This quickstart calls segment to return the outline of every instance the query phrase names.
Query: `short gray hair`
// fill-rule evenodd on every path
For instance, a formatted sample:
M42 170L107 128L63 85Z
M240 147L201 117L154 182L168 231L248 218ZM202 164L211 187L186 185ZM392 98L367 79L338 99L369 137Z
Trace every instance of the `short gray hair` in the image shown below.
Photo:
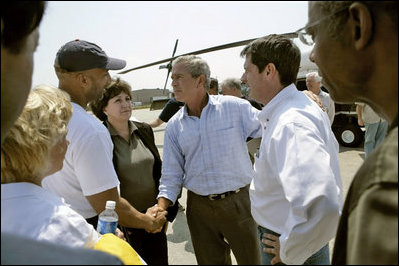
M184 64L191 75L191 76L195 78L201 76L199 75L204 75L206 79L205 82L205 88L209 90L210 84L210 70L209 66L206 61L199 57L194 55L184 55L186 56L181 56L172 61L172 67L177 64Z
M236 88L236 89L241 91L241 81L239 79L235 78L228 78L224 80L221 85L222 87L235 88Z
M321 82L322 80L322 76L321 78L318 74L318 72L311 72L306 74L306 78L310 77L314 79L315 82Z

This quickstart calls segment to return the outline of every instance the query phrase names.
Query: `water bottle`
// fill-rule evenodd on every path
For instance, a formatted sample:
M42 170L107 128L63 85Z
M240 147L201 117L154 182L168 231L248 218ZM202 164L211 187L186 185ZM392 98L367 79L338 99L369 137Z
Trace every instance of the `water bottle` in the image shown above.
M97 232L98 232L103 235L103 234L110 233L115 234L118 222L118 216L116 212L115 211L115 205L116 205L115 201L107 201L105 210L99 214L98 222L97 227Z

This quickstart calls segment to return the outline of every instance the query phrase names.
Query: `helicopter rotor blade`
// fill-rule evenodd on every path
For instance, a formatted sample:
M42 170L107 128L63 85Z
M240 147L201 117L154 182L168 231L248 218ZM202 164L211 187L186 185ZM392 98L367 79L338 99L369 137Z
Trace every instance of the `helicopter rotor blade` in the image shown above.
M177 48L178 43L178 39L177 38L175 44L174 49L172 54L172 58L174 56Z
M164 86L164 87L163 91L164 89L163 93L165 93L166 86L168 81L168 79L171 69L171 67L168 67L168 70L166 80Z
M217 46L204 49L192 52L191 52L177 56L173 56L169 58L158 61L144 65L126 70L117 73L120 74L125 74L131 71L140 69L160 64L171 61L180 56L189 55L195 55L207 53L220 50L237 47L240 46L245 45L259 38L255 38L251 39L235 42ZM295 38L299 35L295 32L291 32L291 33L280 34L282 35L289 38Z
M171 65L172 61L170 61L167 65L168 70L166 80L164 86L163 93L165 93L166 87L168 80L169 75L171 71ZM175 44L174 49L172 55L172 57L174 57L177 47L178 43L178 39L177 38Z

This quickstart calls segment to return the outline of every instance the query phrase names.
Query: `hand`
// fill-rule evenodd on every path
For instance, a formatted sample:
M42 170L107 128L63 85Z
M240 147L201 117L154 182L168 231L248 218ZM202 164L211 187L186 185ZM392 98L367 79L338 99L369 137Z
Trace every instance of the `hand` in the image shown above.
M123 232L118 228L116 228L115 235L121 239L125 241L126 241L126 237L125 239Z
M158 211L157 215L158 216L154 218L155 220L153 221L152 228L146 231L152 233L157 233L162 231L165 223L167 224L167 220L166 217L167 211L161 211L163 212Z
M364 126L364 123L362 119L360 118L358 118L358 125L360 126Z
M280 256L280 248L279 237L274 235L265 233L262 238L262 243L273 247L271 248L263 248L263 251L270 254L274 254L275 255L273 259L271 260L271 264L273 265L277 263L282 262Z
M163 227L162 231L166 234L168 227L169 222L167 221L166 221Z
M147 209L146 214L151 215L149 216L157 217L159 211L160 212L164 211L165 210L157 205L159 204L155 204L155 205Z
M319 96L308 90L303 90L305 91L301 91L306 95L312 100L318 104L320 108L324 111L326 111L319 97Z
M167 221L166 217L167 211L164 210L156 204L152 207L147 209L146 213L150 218L150 223L148 228L146 228L146 231L152 233L157 233L162 231L163 226Z

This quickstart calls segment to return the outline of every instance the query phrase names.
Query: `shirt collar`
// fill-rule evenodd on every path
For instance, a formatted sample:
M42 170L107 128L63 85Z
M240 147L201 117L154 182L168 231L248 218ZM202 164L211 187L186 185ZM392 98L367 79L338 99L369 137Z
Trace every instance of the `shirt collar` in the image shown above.
M298 92L298 91L296 87L293 83L286 87L281 90L278 94L274 96L271 101L264 106L262 110L258 116L259 120L264 121L268 121L267 119L273 115L273 111L289 97Z
M114 136L119 135L115 128L112 125L107 119L106 121L107 127L109 131L111 136ZM138 130L137 126L131 121L130 120L128 121L129 127L129 135L131 135L134 131Z
M32 183L24 182L18 182L14 183L10 183L2 184L1 185L2 194L1 192L2 199L4 199L18 197L30 195L34 195L42 193L44 189L41 187Z
M222 95L209 95L207 92L208 96L208 102L204 109L208 107L209 106L214 106L219 105L221 104L219 100L221 96ZM184 116L188 116L187 106L185 103L183 107L183 112L181 113L179 118L182 119Z

